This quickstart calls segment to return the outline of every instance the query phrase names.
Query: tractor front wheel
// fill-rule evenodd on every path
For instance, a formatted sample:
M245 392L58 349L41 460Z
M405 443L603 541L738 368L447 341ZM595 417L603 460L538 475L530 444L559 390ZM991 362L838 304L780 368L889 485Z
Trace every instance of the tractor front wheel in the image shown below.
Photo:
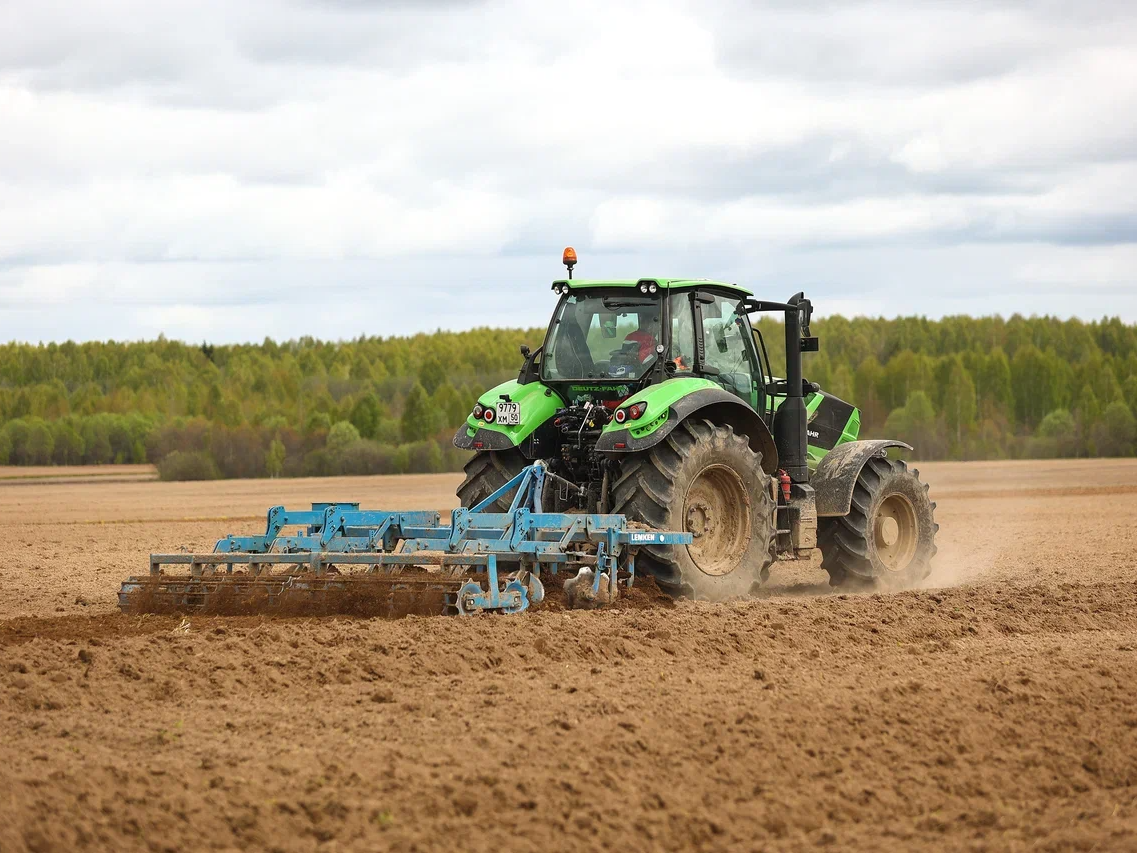
M863 587L893 590L914 586L929 575L931 558L936 554L935 536L939 526L934 521L935 503L930 500L927 485L921 482L916 468L909 471L904 461L877 457L866 462L855 484L850 512L847 516L821 519L818 532L818 542L832 586Z
M752 450L746 437L735 434L732 428L700 420L681 423L660 444L625 459L613 491L613 512L622 513L632 522L640 522L657 529L691 532L694 538L691 546L645 547L636 557L637 572L653 575L660 587L673 594L716 600L748 594L764 578L773 559L776 529L775 504L768 475L763 472L761 454Z

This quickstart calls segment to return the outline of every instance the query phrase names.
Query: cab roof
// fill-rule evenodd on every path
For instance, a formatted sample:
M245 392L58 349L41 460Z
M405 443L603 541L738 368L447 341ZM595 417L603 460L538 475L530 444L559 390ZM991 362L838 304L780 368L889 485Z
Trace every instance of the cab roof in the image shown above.
M630 288L635 288L641 283L656 283L661 289L675 289L701 287L716 287L728 289L743 295L752 295L752 291L737 284L707 279L670 278L656 278L649 277L633 280L602 280L568 279L557 280L553 282L554 286L567 284L571 290L583 289L625 287Z

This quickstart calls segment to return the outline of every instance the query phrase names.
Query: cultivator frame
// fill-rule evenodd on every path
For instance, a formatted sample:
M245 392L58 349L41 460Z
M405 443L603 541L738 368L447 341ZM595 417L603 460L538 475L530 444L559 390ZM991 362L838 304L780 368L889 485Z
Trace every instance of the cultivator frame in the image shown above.
M127 578L119 592L120 609L127 612L259 611L396 613L425 599L438 604L437 612L464 614L483 612L519 613L544 599L543 571L592 569L592 592L595 597L605 583L612 591L621 575L631 587L635 578L635 551L643 545L690 545L692 533L630 529L624 515L541 512L546 481L560 479L538 460L472 508L453 509L449 526L442 526L439 512L361 510L358 503L316 503L308 510L269 509L265 534L257 536L226 536L208 553L151 554L149 576ZM511 493L515 493L508 513L484 511ZM189 565L189 575L168 575L163 567ZM366 570L344 573L339 567L364 566ZM284 535L291 528L304 528L294 535Z

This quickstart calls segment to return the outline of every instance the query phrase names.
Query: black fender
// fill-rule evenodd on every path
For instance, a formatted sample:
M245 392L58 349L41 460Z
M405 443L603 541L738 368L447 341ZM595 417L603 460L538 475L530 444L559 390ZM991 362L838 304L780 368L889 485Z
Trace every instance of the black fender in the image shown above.
M769 475L778 470L778 455L772 434L762 417L736 395L720 388L705 388L682 397L670 406L667 421L653 433L640 439L633 438L627 429L603 433L597 442L596 449L601 452L617 454L639 452L658 444L683 421L691 417L697 417L721 425L730 425L737 434L746 436L752 450L762 454L762 469ZM625 446L616 449L617 443Z
M828 517L845 516L850 512L854 488L861 471L870 458L884 455L888 447L897 447L912 450L912 446L897 440L860 440L837 445L822 458L810 480L816 494L817 517Z

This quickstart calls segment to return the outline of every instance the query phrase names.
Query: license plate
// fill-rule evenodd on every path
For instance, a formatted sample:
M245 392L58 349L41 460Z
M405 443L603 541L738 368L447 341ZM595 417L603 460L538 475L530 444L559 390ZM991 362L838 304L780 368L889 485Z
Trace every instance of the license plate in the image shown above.
M496 407L496 422L503 425L519 425L521 420L520 403L497 402Z

